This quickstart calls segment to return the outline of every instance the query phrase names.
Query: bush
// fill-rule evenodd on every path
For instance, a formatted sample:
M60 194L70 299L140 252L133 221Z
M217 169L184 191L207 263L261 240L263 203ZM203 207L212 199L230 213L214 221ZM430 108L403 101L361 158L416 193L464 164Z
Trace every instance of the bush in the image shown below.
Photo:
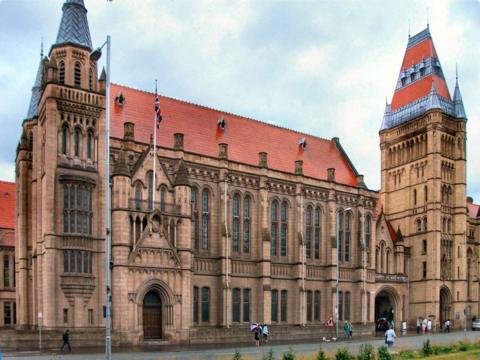
M414 359L415 357L415 353L411 351L407 350L402 350L404 351L400 351L399 356L401 360L406 359L404 360L410 359Z
M429 339L428 339L423 342L422 350L422 354L424 357L428 357L432 355L433 355L433 349L432 347Z
M382 345L382 346L378 348L378 359L381 360L392 360L392 357L388 349L385 345Z
M316 360L329 360L328 356L327 356L323 350L323 349L320 348L315 359Z
M236 349L232 358L232 360L241 360L242 357L240 352L237 350Z
M375 354L373 346L370 344L362 344L360 348L359 352L357 356L357 360L374 360L375 358Z
M292 348L290 348L287 352L283 354L282 359L283 360L295 360L296 357L294 353L293 352Z
M457 349L462 352L467 351L474 349L474 345L468 342L459 342L458 346L457 344Z
M267 354L263 356L262 360L275 360L273 348L270 348L270 349Z
M336 353L335 356L335 360L353 360L353 357L349 352L347 348L339 348Z

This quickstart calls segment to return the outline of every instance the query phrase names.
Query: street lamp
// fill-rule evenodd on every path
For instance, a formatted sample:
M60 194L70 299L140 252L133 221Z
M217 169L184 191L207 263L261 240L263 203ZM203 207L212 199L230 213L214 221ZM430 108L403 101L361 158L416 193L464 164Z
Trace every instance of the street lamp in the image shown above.
M106 105L105 128L105 287L106 293L105 304L105 359L110 360L111 358L111 271L110 267L111 249L111 221L110 200L111 196L110 191L110 58L111 44L110 37L108 34L106 41L98 48L91 52L90 57L91 61L98 61L102 54L102 49L106 44L107 48L106 63Z
M336 262L336 337L338 340L339 334L339 330L338 326L339 320L339 263L341 254L339 252L339 233L340 229L339 225L339 216L340 212L338 211L337 210L336 229L337 229L336 234L337 257ZM351 211L351 208L348 208L344 209L344 213L345 212Z

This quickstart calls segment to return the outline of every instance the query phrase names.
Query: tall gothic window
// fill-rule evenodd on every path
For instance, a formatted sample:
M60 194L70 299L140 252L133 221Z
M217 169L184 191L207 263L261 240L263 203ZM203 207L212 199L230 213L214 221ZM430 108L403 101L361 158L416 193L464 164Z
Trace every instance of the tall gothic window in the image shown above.
M250 198L251 197L247 196L244 198L243 207L243 252L247 255L250 251Z
M163 213L165 210L165 206L166 190L164 186L162 186L160 192L160 209Z
M367 250L368 251L370 251L371 241L371 216L369 215L368 214L365 218L365 242Z
M314 319L315 321L319 321L320 319L320 291L315 291L314 296Z
M89 70L89 90L92 91L93 89L93 70L91 67Z
M195 250L199 248L199 226L198 199L198 192L197 188L192 188L191 195L192 210L193 222L193 236Z
M62 60L59 65L59 82L60 84L64 84L65 82L65 64Z
M87 158L92 160L93 159L94 149L94 136L92 131L90 129L87 134Z
M81 156L80 155L80 146L81 136L81 132L79 128L76 128L74 131L74 155L77 157Z
M346 293L345 291L344 308L344 320L350 320L350 293L348 290Z
M204 322L208 323L210 320L210 288L206 287L202 287L202 310L201 308L202 315L202 322Z
M343 233L343 213L340 209L337 213L337 250L338 256L337 261L341 261L342 257L342 253Z
M67 125L64 124L62 127L61 138L62 136L61 152L62 154L67 155L68 149L68 129Z
M202 192L202 249L204 250L208 249L209 217L209 192L206 188Z
M70 184L65 184L63 188L64 192L64 233L73 233L91 235L92 231L92 218L93 216L91 200L91 189L83 186Z
M246 288L248 289L243 289L243 321L245 322L249 322L250 320L250 289Z
M152 210L153 208L153 191L154 193L153 185L153 172L151 171L150 170L147 174L147 192L148 190L147 197L148 195L147 201L147 205L149 210Z
M3 284L5 288L9 288L10 286L10 260L8 255L4 255L3 263L4 279L4 284Z
M240 198L239 194L235 194L233 197L232 208L232 217L233 215L232 224L232 251L235 253L239 253L240 249Z
M312 209L309 205L306 210L306 233L305 231L306 239L306 258L310 259L311 257L312 233Z
M288 218L287 217L287 212L288 204L285 202L283 202L281 208L281 236L280 240L281 244L281 256L286 256L287 254L287 240L288 242L287 229L288 231L287 222Z
M81 273L92 274L92 255L89 251L71 250L64 250L64 273Z
M271 290L271 321L274 322L278 322L278 290Z
M314 257L315 259L319 259L320 255L320 236L321 232L320 221L320 209L318 206L316 209L315 207L314 224L315 228L314 235Z
M351 213L352 212L348 211L345 214L345 245L344 256L344 260L348 262L350 259L350 254L351 234L350 226L351 224Z
M271 208L271 253L272 257L277 255L278 233L278 203L275 199L272 203Z
M198 324L199 320L199 288L195 286L194 285L193 292L193 322L196 324Z
M235 322L240 322L240 296L241 292L239 288L234 288L232 291L232 321Z
M80 87L81 85L81 66L80 62L77 61L74 66L74 86L76 87Z
M142 199L142 185L140 182L136 182L138 183L135 186L135 207L138 211L139 210L142 208L142 203L141 205Z
M287 321L287 315L288 301L287 290L282 290L281 293L280 304L281 302L280 317L280 321L285 322Z
M344 312L343 303L344 305L343 298L343 292L341 291L339 291L338 296L338 318L340 321L344 321Z
M312 291L310 290L306 292L306 320L308 321L312 321Z

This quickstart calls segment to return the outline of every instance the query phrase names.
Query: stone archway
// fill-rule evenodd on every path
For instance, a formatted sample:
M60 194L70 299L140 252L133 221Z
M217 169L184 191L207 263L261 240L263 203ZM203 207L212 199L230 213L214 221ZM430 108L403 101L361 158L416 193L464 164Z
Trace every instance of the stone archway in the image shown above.
M442 286L440 290L440 325L443 329L443 326L446 320L452 320L451 307L452 298L450 290L446 286Z
M143 315L142 313L144 338L147 339L157 339L162 338L162 304L160 296L157 291L152 289L144 296L143 303Z
M375 327L376 331L383 332L387 330L389 326L397 324L397 320L399 315L398 310L400 307L398 303L398 297L396 292L393 288L385 287L378 291L375 297Z

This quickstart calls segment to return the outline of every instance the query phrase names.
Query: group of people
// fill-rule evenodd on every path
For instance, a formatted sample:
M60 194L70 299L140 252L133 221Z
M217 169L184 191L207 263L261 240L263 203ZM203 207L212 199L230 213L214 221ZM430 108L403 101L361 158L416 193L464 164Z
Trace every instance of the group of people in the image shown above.
M257 347L259 347L261 341L265 343L269 342L268 341L268 337L269 331L267 324L262 324L252 323L250 326L250 331L253 332L255 341Z
M423 318L424 319L418 318L416 324L416 328L417 334L419 334L421 330L422 334L433 332L432 331L432 321L431 319Z
M345 320L343 325L344 337L347 338L351 338L353 334L353 327L351 323L347 320Z

